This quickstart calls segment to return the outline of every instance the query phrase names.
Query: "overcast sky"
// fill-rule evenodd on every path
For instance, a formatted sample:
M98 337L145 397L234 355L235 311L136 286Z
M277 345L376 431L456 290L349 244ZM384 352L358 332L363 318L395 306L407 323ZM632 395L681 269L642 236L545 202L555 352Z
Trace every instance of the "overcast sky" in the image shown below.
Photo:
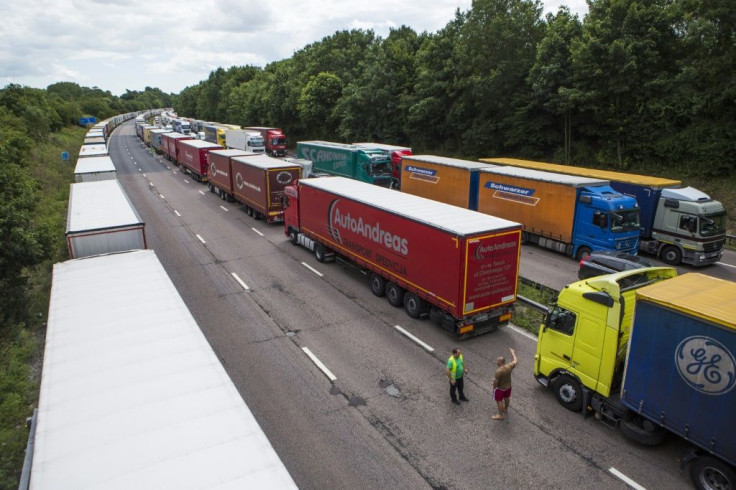
M127 90L142 90L148 86L175 93L206 78L213 69L249 64L263 67L268 63L290 57L296 51L337 31L355 28L371 29L384 39L391 28L407 25L417 32L434 32L445 26L454 16L456 9L467 11L472 0L235 0L159 1L127 0L33 0L29 1L0 0L3 19L0 25L0 88L12 83L42 88L59 81L70 81L89 87L95 86L119 96ZM585 0L545 0L545 12L556 12L559 5L565 4L582 18L587 11Z

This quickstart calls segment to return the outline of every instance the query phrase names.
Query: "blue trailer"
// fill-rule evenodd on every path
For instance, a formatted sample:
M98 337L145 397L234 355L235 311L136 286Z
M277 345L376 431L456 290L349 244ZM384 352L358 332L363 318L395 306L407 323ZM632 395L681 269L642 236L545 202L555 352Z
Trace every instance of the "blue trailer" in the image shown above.
M690 475L697 488L736 488L736 435L733 418L736 413L736 298L736 283L698 274L687 274L638 289L621 396L621 403L631 411L693 444L693 449L683 462L690 463Z

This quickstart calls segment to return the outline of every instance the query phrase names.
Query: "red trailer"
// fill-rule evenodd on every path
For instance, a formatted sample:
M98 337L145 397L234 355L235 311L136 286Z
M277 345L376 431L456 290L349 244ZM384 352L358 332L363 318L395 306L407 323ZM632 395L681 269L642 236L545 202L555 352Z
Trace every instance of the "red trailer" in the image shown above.
M286 188L285 232L294 244L300 244L312 250L319 262L338 256L356 263L369 276L371 290L375 295L384 296L395 306L403 306L409 316L416 318L427 315L460 337L475 335L494 330L509 322L517 291L521 227L518 223L430 200L341 177L303 179Z
M178 150L178 161L184 172L188 173L196 180L202 182L206 182L208 178L208 164L207 155L210 150L222 149L222 146L202 140L177 140Z
M286 156L287 150L286 136L281 128L265 127L245 127L244 130L259 132L262 137L263 137L265 145L265 150L268 155L279 157Z
M230 158L230 166L233 185L232 192L233 198L244 205L248 214L256 219L265 219L268 223L283 220L283 204L284 188L301 178L301 166L270 157L266 155L260 154L259 155L239 156Z
M167 133L162 136L162 145L164 153L165 158L169 160L174 162L178 162L177 155L178 157L178 150L177 141L182 140L189 140L194 139L188 135L184 135L180 133Z
M224 200L231 202L235 200L233 196L233 182L232 173L230 165L230 158L238 156L252 155L252 153L237 149L219 149L208 152L209 172L209 179L208 183L210 191L216 193Z

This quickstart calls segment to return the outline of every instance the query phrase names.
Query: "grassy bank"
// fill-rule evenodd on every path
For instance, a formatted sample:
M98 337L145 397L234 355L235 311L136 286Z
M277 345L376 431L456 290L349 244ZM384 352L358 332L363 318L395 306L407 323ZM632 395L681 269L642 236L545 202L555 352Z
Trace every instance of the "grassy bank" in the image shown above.
M83 128L69 128L51 135L48 141L37 146L32 152L29 169L38 186L35 220L46 225L53 231L54 241L50 259L31 270L24 271L28 278L28 314L24 323L3 326L0 335L0 488L17 488L28 437L26 421L38 404L38 400L45 329L51 283L51 269L53 264L68 258L64 237L69 189L79 148L87 130ZM61 151L67 151L70 155L70 161L61 161Z

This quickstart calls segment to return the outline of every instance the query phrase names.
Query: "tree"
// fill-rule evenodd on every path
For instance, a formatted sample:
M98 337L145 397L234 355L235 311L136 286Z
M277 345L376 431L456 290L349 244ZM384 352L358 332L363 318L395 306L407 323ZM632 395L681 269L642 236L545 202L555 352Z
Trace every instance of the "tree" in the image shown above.
M334 109L342 93L343 87L343 82L335 73L323 72L311 77L302 91L297 107L298 112L304 122L312 128L313 134L332 134L336 132L338 123Z

